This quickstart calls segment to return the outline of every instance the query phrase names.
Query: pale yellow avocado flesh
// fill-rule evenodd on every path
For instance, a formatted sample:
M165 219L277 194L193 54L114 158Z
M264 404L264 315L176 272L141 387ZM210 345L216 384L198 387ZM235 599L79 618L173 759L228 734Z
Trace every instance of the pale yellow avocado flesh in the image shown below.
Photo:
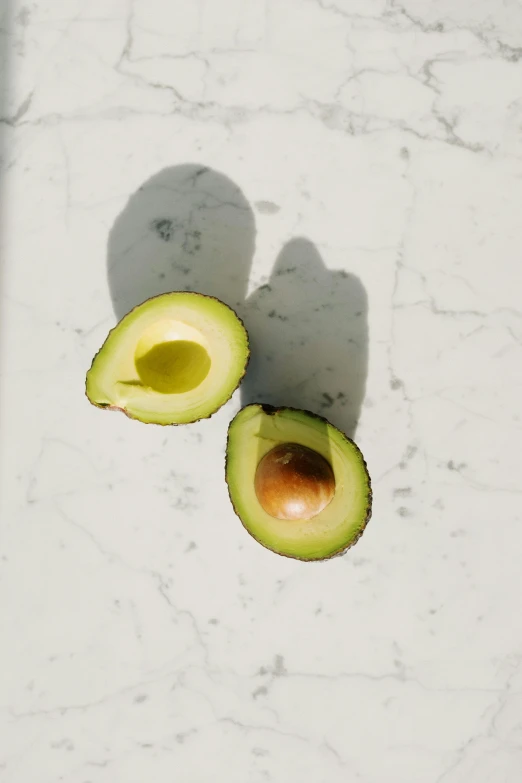
M343 551L357 541L371 516L371 484L364 459L357 446L340 431L324 419L308 412L289 408L276 408L254 404L241 409L230 425L227 447L226 477L233 506L247 531L261 544L279 554L304 560L324 559ZM267 514L257 499L254 482L257 466L264 455L279 443L297 443L317 451L330 463L335 477L335 494L328 506L312 519L302 521L277 519Z
M214 298L190 292L172 292L146 301L127 314L109 334L87 374L86 392L90 401L96 406L121 410L131 417L147 423L168 424L189 423L209 416L228 400L244 374L249 354L248 337L242 322L228 306Z

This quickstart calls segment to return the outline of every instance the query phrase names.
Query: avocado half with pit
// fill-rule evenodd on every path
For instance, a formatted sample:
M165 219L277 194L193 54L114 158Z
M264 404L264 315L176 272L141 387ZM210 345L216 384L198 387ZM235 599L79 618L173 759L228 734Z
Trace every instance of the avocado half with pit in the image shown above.
M248 335L239 317L227 305L215 298L191 292L171 292L150 299L135 308L116 325L95 357L86 379L86 394L91 403L98 407L122 411L128 416L146 423L167 425L191 423L210 416L230 398L245 372L249 357Z
M355 443L325 419L307 411L290 408L253 404L242 409L230 424L227 443L226 478L233 507L247 531L262 545L281 555L307 561L326 559L343 552L358 541L370 519L372 496L370 479L364 458Z

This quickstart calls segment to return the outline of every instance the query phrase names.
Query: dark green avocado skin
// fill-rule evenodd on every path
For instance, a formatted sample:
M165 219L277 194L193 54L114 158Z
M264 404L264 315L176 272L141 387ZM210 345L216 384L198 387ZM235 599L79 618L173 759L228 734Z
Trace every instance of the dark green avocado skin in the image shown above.
M343 555L357 543L365 531L372 514L373 494L371 485L371 481L366 462L359 448L353 440L339 430L345 439L353 445L361 456L362 461L365 467L368 478L368 501L364 521L360 530L357 535L347 546L340 549L323 558L317 558L309 559L282 553L273 550L254 536L245 526L236 508L230 492L228 477L228 459L230 435L230 429L233 421L229 424L225 456L225 478L230 501L234 512L249 535L262 546L280 556L305 562L324 562ZM305 409L298 409L286 406L280 406L276 407L271 405L260 403L252 403L240 409L242 410L252 407L257 407L262 409L265 414L270 415L274 415L280 412L291 411L295 411L306 414L330 426L334 426L326 418Z

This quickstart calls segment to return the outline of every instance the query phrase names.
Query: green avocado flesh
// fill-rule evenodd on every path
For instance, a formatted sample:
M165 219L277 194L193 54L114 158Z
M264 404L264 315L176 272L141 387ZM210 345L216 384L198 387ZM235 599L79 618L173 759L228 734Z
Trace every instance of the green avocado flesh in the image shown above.
M244 375L249 355L248 337L242 322L229 307L217 299L196 293L172 292L149 299L126 315L109 334L87 374L86 393L90 402L99 407L119 410L142 422L167 425L189 423L210 416L228 400Z
M236 512L247 531L262 545L279 554L307 561L325 559L342 552L355 543L362 533L371 515L371 503L372 497L370 479L364 459L358 447L340 431L324 419L307 411L251 404L245 407L236 415L229 428L227 447L226 478L232 503ZM283 520L270 516L260 504L255 491L255 478L257 467L264 455L281 443L299 444L317 452L325 458L332 468L335 479L335 493L332 500L320 513L308 520Z

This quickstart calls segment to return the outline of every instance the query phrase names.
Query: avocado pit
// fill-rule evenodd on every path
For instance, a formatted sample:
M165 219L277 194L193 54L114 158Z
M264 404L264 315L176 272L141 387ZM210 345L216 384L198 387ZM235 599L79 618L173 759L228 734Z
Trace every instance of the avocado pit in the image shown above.
M282 520L308 520L314 517L327 507L335 493L335 478L331 466L321 454L305 446L295 443L281 443L263 456L258 465L255 476L255 490L258 501L269 516Z

